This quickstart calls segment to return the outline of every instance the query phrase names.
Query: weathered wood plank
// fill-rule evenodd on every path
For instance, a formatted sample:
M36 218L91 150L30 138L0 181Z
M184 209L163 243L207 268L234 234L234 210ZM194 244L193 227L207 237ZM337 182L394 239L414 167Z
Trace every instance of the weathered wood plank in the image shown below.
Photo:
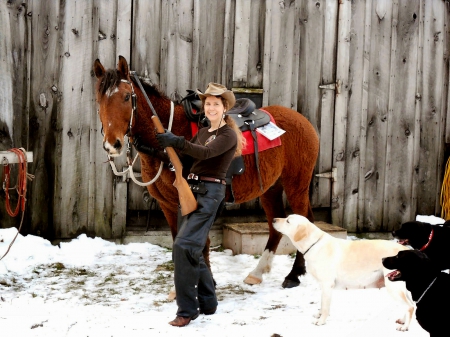
M450 76L446 84L447 89L446 110L447 111L445 121L445 130L444 141L446 145L450 144L450 88ZM447 1L445 8L445 20L446 36L446 40L444 44L445 48L445 55L448 57L446 58L448 61L450 50L450 5Z
M359 162L360 168L358 176L358 198L356 219L356 223L353 223L348 229L354 232L361 231L363 227L363 217L360 215L364 214L365 194L365 171L366 151L365 151L367 139L367 121L368 115L369 83L369 77L370 73L369 69L370 63L370 41L372 2L370 1L366 1L364 7L365 7L364 20L364 38L362 43L363 47L363 58L362 81L361 112L359 146Z
M160 81L161 44L162 34L161 10L162 4L160 0L134 0L133 5L133 31L131 48L132 52L132 62L134 69L141 75L149 78L152 83L159 85Z
M79 233L87 233L89 205L89 183L90 141L90 130L92 103L92 80L91 75L92 63L90 58L86 58L85 54L92 55L93 46L91 42L93 34L92 15L93 8L90 3L82 2L66 2L61 15L62 20L61 27L61 49L60 87L62 94L62 99L59 106L59 116L62 128L61 139L61 151L57 160L62 165L57 173L61 182L55 194L56 210L55 225L61 228L61 238L73 237ZM87 111L89 113L78 113Z
M263 52L264 50L263 67L263 90L264 88L263 96L262 105L267 107L269 100L269 90L271 85L270 78L271 54L270 56L271 50L271 45L272 41L271 37L272 23L272 9L273 1L269 0L266 0L265 5L265 18L264 41L264 47Z
M222 64L221 75L222 81L228 88L232 88L233 74L233 58L234 48L233 50L234 42L235 10L235 0L226 0L225 4L224 13L224 24L223 39Z
M113 213L111 225L111 238L123 238L125 234L126 230L127 201L127 183L122 181L120 178L116 178L113 191L114 191L113 208Z
M333 166L337 169L336 180L333 185L332 192L331 208L332 222L334 224L350 230L343 221L344 211L344 204L345 171L346 167L345 158L347 130L348 103L349 93L349 66L351 15L351 2L345 1L339 5L338 24L338 30L336 79L340 84L341 88L340 93L336 95L334 126Z
M7 2L3 1L0 5L0 22L3 29L0 35L0 147L0 151L4 150L8 150L16 146L22 146L27 147L28 135L20 131L29 131L26 127L28 120L28 110L22 115L23 106L27 103L26 97L27 93L23 92L26 73L26 57L24 57L26 44L26 20L25 15L26 7L18 1ZM0 228L7 228L20 225L20 219L16 218L11 218L6 211L5 204L5 197L3 191L0 191ZM11 203L15 205L17 201L16 195L11 193ZM14 177L17 172L15 167L11 173ZM22 122L27 123L22 126Z
M34 162L29 165L29 171L36 175L34 180L28 187L28 207L30 212L32 232L45 236L56 236L60 233L59 229L51 224L53 214L58 207L52 199L56 184L55 158L58 145L56 138L59 131L58 124L57 106L61 100L61 91L58 84L60 51L58 41L60 37L60 8L49 2L34 2L30 3L28 10L31 14L29 22L29 32L33 37L30 41L30 54L29 61L31 65L35 64L41 65L37 67L30 66L29 82L29 121L30 125L28 150L34 152Z
M278 104L295 109L297 104L298 76L298 54L297 50L299 41L294 38L299 30L297 2L284 2L274 3L270 9L270 17L266 17L266 22L271 19L270 40L270 54L267 56L270 63L269 76L270 80L269 87L264 88L268 95L268 105Z
M300 42L299 72L298 79L298 98L303 103L298 103L297 108L318 130L320 142L320 151L315 170L315 174L332 171L332 139L333 129L334 107L336 90L319 89L319 85L336 83L335 74L336 70L337 20L337 14L338 6L337 2L327 1L320 2L304 2L305 6L301 7L299 20L300 24L300 34L298 38ZM313 177L313 191L311 201L313 207L330 207L331 197L331 180Z
M426 2L423 7L424 11L423 66L423 80L422 94L421 129L421 134L419 154L419 181L417 195L417 212L420 214L434 214L436 198L439 198L440 191L437 187L440 179L437 160L442 149L441 144L443 140L441 128L441 116L443 112L442 101L442 96L444 61L443 33L445 30L443 19L444 19L444 3L439 1Z
M265 2L258 0L252 0L251 2L249 38L249 45L250 45L248 53L247 80L246 87L253 88L263 88L263 69L264 57L264 28L266 23L265 20Z
M248 59L250 47L250 24L251 8L252 2L245 0L236 0L235 24L234 29L234 48L233 71L233 87L246 87L247 83L248 67Z
M448 94L448 82L450 77L449 50L450 52L449 43L450 39L449 24L449 17L450 7L448 2L442 3L443 25L442 35L443 45L443 54L442 58L443 64L443 71L442 69L443 78L441 95L442 99L440 120L439 125L439 138L442 138L439 142L438 158L436 159L437 173L437 184L436 188L438 193L435 203L435 214L440 216L442 211L441 206L441 200L440 200L444 174L445 174L446 154L446 146L445 142L446 136L446 124L448 115L447 104L449 99Z
M350 23L351 27L349 59L350 73L348 86L349 86L347 130L346 140L345 163L345 180L343 188L344 198L342 204L344 209L343 216L343 224L349 231L356 232L358 223L358 199L360 191L360 181L359 177L360 173L361 157L364 153L361 149L364 130L361 126L367 111L367 105L363 106L363 101L366 105L368 100L364 100L364 93L368 91L364 83L367 78L367 60L364 47L370 34L370 16L365 15L370 11L371 2L357 1L352 5L351 19Z
M131 25L132 13L132 2L129 0L117 0L116 6L117 10L115 14L117 17L116 28L116 56L121 55L126 58L129 63L129 65L133 70L134 66L131 59L131 43L132 29ZM106 3L110 5L109 1ZM111 39L114 40L112 37L111 35Z
M198 49L195 55L197 58L195 63L199 66L195 70L199 73L195 76L197 79L196 86L204 90L209 82L214 82L221 83L231 88L231 83L227 83L223 78L224 56L224 43L223 38L225 30L225 18L227 2L222 1L212 2L208 4L208 11L205 11L203 3L199 0L195 0L194 5L194 30L198 29L198 35L194 37L198 38L198 44L193 47ZM192 61L195 62L195 57Z
M161 70L161 89L165 91L172 99L180 98L186 94L185 90L191 88L191 77L190 67L192 63L192 36L193 18L192 14L193 10L193 0L187 1L171 0L173 1L163 3L161 20L163 24L162 31L166 38L162 39ZM183 76L178 75L183 74Z
M383 220L379 227L379 231L391 231L398 228L400 224L415 218L415 207L411 193L412 181L414 177L414 152L414 135L419 135L420 131L415 129L415 102L417 67L418 39L419 19L413 20L414 14L419 12L419 1L400 2L394 1L393 6L391 66L390 97L389 101L386 160L385 195L384 201ZM404 99L396 99L401 97Z
M386 151L387 124L389 96L391 41L392 3L381 14L378 7L372 8L371 19L371 36L368 108L367 124L365 168L364 167L365 186L363 224L363 230L368 231L374 231L381 222L383 213Z
M4 165L5 164L15 164L20 163L19 159L15 153L14 152L6 151L0 151L0 164ZM33 162L33 152L27 151L26 154L26 162L29 163Z
M444 142L446 145L450 144L450 87L450 76L448 80L445 84L447 89L446 106L445 126ZM446 40L444 43L446 59L447 60L449 59L450 49L450 5L447 1L445 8L445 28Z
M102 147L103 136L101 133L101 122L96 112L98 108L95 102L95 88L96 78L92 75L91 82L92 105L90 117L89 180L88 192L90 209L89 207L87 233L90 235L98 235L107 238L111 237L111 223L113 220L113 176L111 168L107 162L107 156ZM129 21L130 11L130 7L122 0L111 2L99 1L94 4L93 11L92 33L93 45L93 54L98 57L104 66L108 68L115 67L117 61L118 53L129 58L129 40L127 49L123 47L130 38L129 34L130 30L125 28L123 23ZM124 157L114 160L119 170L125 165ZM119 24L122 23L122 27L118 29Z

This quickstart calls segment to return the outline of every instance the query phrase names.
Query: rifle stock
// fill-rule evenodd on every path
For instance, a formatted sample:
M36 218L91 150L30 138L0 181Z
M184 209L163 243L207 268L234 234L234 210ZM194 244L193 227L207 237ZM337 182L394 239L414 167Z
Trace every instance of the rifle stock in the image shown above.
M173 184L178 190L179 200L181 208L181 213L183 216L188 214L197 209L197 203L196 199L191 190L186 180L182 175L182 165L180 159L175 151L172 147L168 147L164 150L166 150L171 162L175 169L175 180ZM156 116L152 116L152 120L155 126L157 133L164 133L165 131L158 117Z

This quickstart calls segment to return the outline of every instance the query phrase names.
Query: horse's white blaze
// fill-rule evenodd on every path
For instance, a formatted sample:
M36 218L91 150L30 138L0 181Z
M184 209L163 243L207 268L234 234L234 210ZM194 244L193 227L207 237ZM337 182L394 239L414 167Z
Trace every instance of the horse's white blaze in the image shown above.
M119 91L119 88L117 87L113 87L115 88L108 88L105 94L109 97L111 97L111 96Z

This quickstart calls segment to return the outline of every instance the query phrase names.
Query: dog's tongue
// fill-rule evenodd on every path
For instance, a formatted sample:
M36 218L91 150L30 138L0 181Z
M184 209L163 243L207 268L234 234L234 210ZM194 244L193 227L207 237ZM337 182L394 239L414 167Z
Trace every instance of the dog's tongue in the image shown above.
M398 242L399 244L404 245L408 245L408 240L406 239L399 239Z
M393 281L401 276L401 275L400 271L396 270L394 271L393 271L387 274L386 276L389 280Z

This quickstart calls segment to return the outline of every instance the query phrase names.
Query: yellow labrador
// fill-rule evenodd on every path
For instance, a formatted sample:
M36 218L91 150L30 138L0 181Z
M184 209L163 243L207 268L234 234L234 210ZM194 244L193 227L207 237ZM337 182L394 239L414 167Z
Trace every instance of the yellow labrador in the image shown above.
M414 312L414 304L404 282L391 282L384 277L388 271L382 266L382 258L395 255L401 250L409 249L393 241L381 240L360 240L354 241L335 238L321 230L306 218L302 216L293 214L285 218L275 218L273 224L275 229L289 237L296 248L305 256L307 271L319 282L321 290L321 307L313 323L317 325L324 325L329 314L332 291L334 289L351 289L380 288L385 286L391 295L405 305L406 309L405 317L396 321L399 325L396 330L407 331Z

